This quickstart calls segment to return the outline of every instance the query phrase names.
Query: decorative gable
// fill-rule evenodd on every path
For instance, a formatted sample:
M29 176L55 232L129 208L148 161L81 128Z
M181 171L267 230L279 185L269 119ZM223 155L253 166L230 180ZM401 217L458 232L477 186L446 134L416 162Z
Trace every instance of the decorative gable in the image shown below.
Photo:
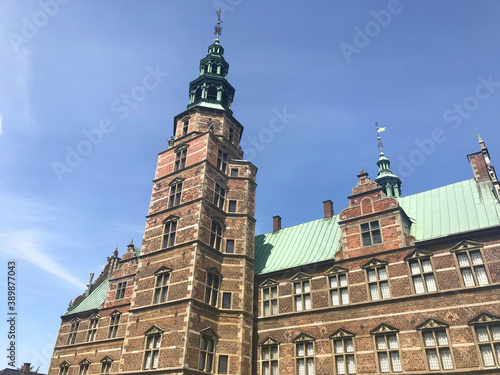
M470 250L475 249L479 249L483 247L483 243L481 243L469 240L464 240L459 243L451 248L450 251L453 252Z
M348 271L348 269L338 266L334 265L326 271L324 273L325 276L336 275L336 274L347 273Z
M89 318L89 320L94 320L98 319L96 320L100 319L100 315L97 313L92 314Z
M279 282L273 279L269 278L267 279L259 285L260 288L264 287L275 286L279 285Z
M161 267L153 274L157 275L163 273L171 272L173 270L171 269L170 268L166 266L163 266Z
M364 265L363 264L362 268L374 268L384 266L388 264L388 262L374 258L372 259Z
M477 316L468 323L469 325L484 324L492 323L496 323L500 322L500 317L487 313L481 313L481 314Z
M259 346L263 346L278 345L280 344L280 342L271 337L268 337L260 343Z
M108 355L106 356L99 362L104 363L110 363L114 361L113 358Z
M302 333L294 339L293 338L292 343L303 342L308 342L315 341L315 338L304 333Z
M306 280L311 278L311 276L305 273L301 272L300 272L296 274L289 280L292 281L297 281Z
M331 339L347 337L354 337L355 335L355 334L349 331L342 329L340 329L336 331L331 335L328 337Z
M180 217L178 216L173 215L169 215L164 221L163 219L163 223L174 221L176 221L180 219Z
M203 335L211 336L212 337L217 338L219 337L215 331L210 327L204 329L199 332Z
M429 319L422 323L421 325L417 326L417 330L429 330L441 328L448 328L449 325L445 323L440 322L433 319Z
M114 317L122 314L119 310L115 309L110 315L112 317Z
M162 329L155 325L152 326L152 327L147 330L144 334L144 335L148 336L150 335L163 334L164 331Z
M79 362L79 365L89 365L91 362L88 358L84 358L83 360Z
M69 322L73 324L75 323L79 323L81 320L80 318L76 317L74 318Z
M186 179L182 178L176 177L178 178L176 178L169 183L169 186L176 185L179 183L183 182Z
M187 149L189 146L189 144L187 143L182 143L178 145L175 149L175 151L179 151L183 149Z
M59 366L60 368L69 367L72 365L67 361L65 359Z
M430 252L424 251L418 249L413 251L404 258L404 260L408 260L421 258L433 256L432 255Z
M391 326L385 324L381 324L378 326L369 333L374 334L379 334L394 333L399 332L399 330Z

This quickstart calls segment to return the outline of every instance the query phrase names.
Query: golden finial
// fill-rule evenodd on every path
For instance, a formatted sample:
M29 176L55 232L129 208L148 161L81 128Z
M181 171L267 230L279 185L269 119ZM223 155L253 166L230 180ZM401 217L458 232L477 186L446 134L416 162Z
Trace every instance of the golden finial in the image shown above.
M221 34L222 28L221 23L224 21L221 21L221 16L222 12L220 7L216 12L218 18L217 25L213 28L215 29L214 34L215 35L217 40Z
M375 123L377 131L378 146L381 152L383 152L383 144L381 140L380 133L386 130L386 128L384 127L379 127L378 122Z

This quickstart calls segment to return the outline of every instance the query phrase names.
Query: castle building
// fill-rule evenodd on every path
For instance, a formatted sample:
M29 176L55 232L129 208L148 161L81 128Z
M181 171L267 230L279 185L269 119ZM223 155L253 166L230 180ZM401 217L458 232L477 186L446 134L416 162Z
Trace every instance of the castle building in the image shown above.
M332 201L324 201L324 218L283 229L280 216L273 217L273 232L255 236L255 199L257 167L245 160L239 144L244 129L230 110L235 91L227 80L228 66L218 36L200 63L200 76L190 83L188 109L174 117L173 134L167 149L159 154L141 250L131 242L121 259L115 249L102 272L92 283L92 276L85 294L76 298L64 313L48 375L183 374L287 375L374 374L396 373L409 374L500 374L500 185L484 142L480 138L480 151L467 155L475 178L409 196L401 195L401 180L391 172L389 159L381 151L377 164L379 173L374 181L361 169L346 208L334 215Z

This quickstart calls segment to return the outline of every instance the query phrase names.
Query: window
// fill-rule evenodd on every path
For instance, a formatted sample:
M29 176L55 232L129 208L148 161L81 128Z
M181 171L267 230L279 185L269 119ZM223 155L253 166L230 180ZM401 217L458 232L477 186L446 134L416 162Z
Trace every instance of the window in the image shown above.
M90 363L82 363L81 365L80 363L79 374L80 375L88 375L89 369L89 367Z
M385 264L376 260L369 262L370 266L366 267L367 276L369 289L371 300L376 300L390 298L390 292L388 280L387 270Z
M101 361L101 366L100 375L109 375L111 371L112 360L111 357L107 356L102 360Z
M234 239L227 239L226 242L226 253L234 253L234 243L235 245Z
M475 327L476 335L484 367L496 367L500 366L500 324L498 321L492 324L482 324Z
M171 208L176 206L180 204L181 202L182 187L183 183L184 182L180 181L176 183L175 183L170 186L169 205L168 207Z
M117 286L116 294L115 295L115 299L123 299L125 295L126 287L127 283L126 281L124 282L119 282Z
M355 374L356 370L354 352L354 341L353 334L347 332L342 330L340 334L335 334L333 339L335 368L337 375L344 374Z
M212 220L211 231L210 242L210 246L214 248L215 249L220 251L222 239L222 225L215 220Z
M347 273L342 273L338 274L328 276L329 280L331 302L333 306L349 304L349 298L347 285Z
M421 258L409 260L409 265L413 283L415 293L420 294L428 292L433 292L437 291L437 289L430 258Z
M444 327L439 329L427 330L422 332L424 344L429 370L449 370L454 368L448 340L446 330Z
M230 309L231 307L231 293L225 292L224 291L222 298L222 308L225 309Z
M182 135L183 136L187 135L189 126L189 120L185 120L183 124Z
M162 240L162 248L167 248L175 245L175 241L177 225L177 220L169 220L164 223L163 235Z
M489 282L481 252L478 248L477 250L465 251L456 253L463 281L465 286L467 287L479 285L479 286L488 285Z
M68 375L69 373L70 364L66 361L65 361L59 366L60 368L59 375Z
M238 169L236 168L231 168L231 169L230 173L231 177L238 177Z
M155 304L162 303L167 301L168 285L169 285L170 273L168 272L162 272L156 275L156 279L154 295L154 299L153 303Z
M296 375L315 375L314 352L314 342L298 342L295 344L296 348L295 356L296 354Z
M225 199L226 189L217 183L215 183L214 194L214 202L213 202L218 208L223 209Z
M224 174L226 170L228 156L227 152L224 151L219 149L218 151L217 162L217 168L223 172Z
M386 334L379 334L375 335L375 340L378 360L380 372L385 373L402 372L402 367L400 357L398 342L396 333L390 333Z
M226 355L221 355L219 356L218 367L218 373L222 374L226 374L228 371L228 356Z
M234 130L231 126L229 129L229 134L228 139L231 143L233 141L234 137Z
M174 167L174 171L177 171L181 169L185 168L186 162L187 152L187 148L184 148L176 152L175 157Z
M229 200L228 211L228 212L232 212L232 213L236 212L237 204L238 203L234 200Z
M270 345L266 345L262 346L261 351L261 375L278 375L278 344L272 344Z
M217 306L218 290L219 290L220 278L218 275L213 272L207 272L206 286L205 295L205 303L209 304L213 306Z
M205 335L202 335L200 352L199 369L201 371L210 372L212 371L212 367L215 348L215 342L213 337Z
M161 341L161 334L152 334L147 336L146 341L145 353L144 360L144 370L155 369L158 367L159 352Z
M68 338L68 340L67 344L70 345L75 343L77 333L79 326L80 321L76 319L75 319L73 320L72 320Z
M278 314L278 285L273 285L271 286L267 286L262 289L262 311L264 316L274 315Z
M373 221L373 222L361 224L361 233L363 246L368 246L373 244L377 244L382 242L381 234L378 221Z
M120 320L121 315L117 310L110 315L110 323L108 331L108 338L116 338Z
M310 285L309 280L298 281L293 283L295 311L300 311L307 310L311 309Z
M89 326L87 336L87 342L90 342L95 340L96 336L97 328L99 320L99 318L94 316L90 318L89 322Z

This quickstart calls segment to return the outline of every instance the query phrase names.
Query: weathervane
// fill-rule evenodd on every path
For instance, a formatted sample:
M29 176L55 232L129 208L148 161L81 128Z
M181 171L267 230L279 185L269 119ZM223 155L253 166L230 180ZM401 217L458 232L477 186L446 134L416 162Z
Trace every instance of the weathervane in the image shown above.
M381 152L383 152L383 144L381 140L380 133L386 130L386 128L384 127L379 127L378 122L376 122L375 125L376 125L377 133L378 142L378 146Z
M221 34L222 28L221 23L224 21L221 21L221 16L222 12L220 7L219 10L216 11L216 13L218 17L217 25L214 27L215 31L214 30L214 35L216 35L216 39L218 39Z

